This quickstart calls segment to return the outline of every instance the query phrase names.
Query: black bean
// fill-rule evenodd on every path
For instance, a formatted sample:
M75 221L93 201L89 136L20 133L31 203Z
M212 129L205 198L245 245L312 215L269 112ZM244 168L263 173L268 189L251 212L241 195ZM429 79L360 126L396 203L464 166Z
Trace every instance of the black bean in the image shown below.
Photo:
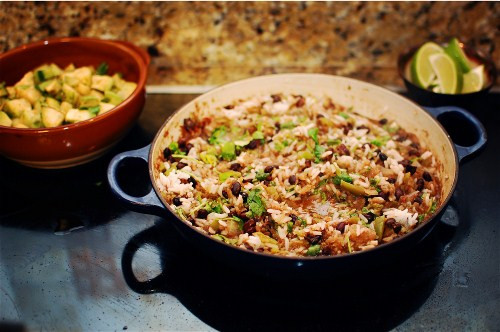
M297 215L293 214L291 214L290 217L291 217L291 221L295 223L296 222L298 218Z
M305 168L307 168L311 167L312 163L311 160L306 160L305 163Z
M241 196L243 200L243 202L247 203L245 202L247 202L248 194L244 192L240 194L242 195Z
M299 97L299 98L295 105L297 107L301 107L305 105L305 101L304 97L300 96Z
M194 129L196 124L195 123L192 119L188 118L186 119L184 119L184 128L188 131L190 131Z
M189 180L190 184L191 182L194 189L195 188L197 184L197 181L192 177L190 177Z
M239 182L235 181L236 182L233 182L231 186L231 190L232 194L236 197L240 194L241 188L241 186Z
M395 184L397 180L394 178L388 178L387 181L388 182L392 184Z
M386 201L390 200L389 199L389 194L384 192L380 192L378 196L382 198Z
M362 215L367 219L368 223L371 223L375 218L375 214L373 212L369 212Z
M223 107L226 109L233 109L234 107L234 105L227 105Z
M250 143L246 145L246 148L251 149L256 149L260 144L260 140L256 139L253 139Z
M265 173L272 173L272 172L274 168L274 166L267 166L264 170Z
M336 226L336 230L341 231L339 232L344 233L345 228L346 224L345 222L341 222Z
M424 171L423 175L423 179L428 182L432 181L432 177L429 172L425 171Z
M371 132L370 131L370 128L364 125L360 125L362 126L358 126L356 129L360 130L361 129L367 129L367 133Z
M173 204L176 206L180 206L182 203L179 197L174 197L173 200Z
M181 169L187 166L187 164L182 162L178 162L177 165L177 169Z
M398 201L399 201L400 197L404 195L404 193L402 189L398 187L398 188L395 189L395 196Z
M197 218L204 219L206 219L208 215L208 211L204 209L199 209L201 210L198 210L197 214Z
M405 172L409 172L412 176L416 171L417 167L415 166L410 165L406 165L405 168Z
M320 242L322 237L323 236L319 235L307 234L305 237L306 240L310 242L311 245L314 245Z
M186 144L186 149L187 151L191 150L194 146L193 144L189 143Z
M420 196L417 196L414 200L413 202L415 203L422 204L423 200Z
M408 155L411 156L415 156L419 157L420 156L420 152L418 150L412 149L410 151L409 149Z
M385 225L391 228L395 228L394 227L397 223L395 219L394 218L390 218L386 220Z
M230 165L230 170L235 171L240 171L242 168L241 164L237 163L234 163Z
M226 190L223 190L222 192L222 196L227 199L228 197L228 192L227 194Z
M410 145L410 147L415 148L413 149L419 150L420 148L419 144L417 143L412 142Z
M322 114L317 114L316 118L319 119L324 117L324 115Z
M379 120L379 124L383 125L387 124L388 120L385 118L383 118Z
M383 161L387 160L388 158L388 156L382 152L380 152L379 155L380 160Z
M418 178L416 183L417 185L417 189L418 191L422 191L424 189L424 185L425 185L424 179L420 178Z
M404 166L407 166L411 164L411 161L407 159L405 159L401 161L398 163Z
M271 95L271 97L273 101L273 103L276 103L281 101L281 96L277 95L273 95L275 94Z
M291 185L295 185L297 181L296 175L291 175L288 179L288 180L290 184Z
M244 223L243 226L243 231L246 233L252 234L253 233L256 231L256 222L254 219L250 219Z
M402 227L401 224L398 223L398 225L397 223L393 229L396 234L397 234L401 231Z
M338 153L341 155L345 155L349 156L350 155L350 151L348 149L344 144L340 144L337 148Z
M163 154L164 158L168 160L171 155L172 155L172 152L168 147L163 150Z
M279 132L281 128L280 124L281 123L277 122L273 125L275 125L276 132Z

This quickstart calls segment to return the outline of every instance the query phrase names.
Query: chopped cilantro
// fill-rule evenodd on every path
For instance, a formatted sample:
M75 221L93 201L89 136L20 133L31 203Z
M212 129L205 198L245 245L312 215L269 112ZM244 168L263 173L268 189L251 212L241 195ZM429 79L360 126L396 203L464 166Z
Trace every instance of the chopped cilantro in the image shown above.
M300 217L296 218L301 222L301 226L305 227L306 225L307 227L307 221L304 219Z
M318 136L318 128L312 128L308 130L308 134L318 146L319 143Z
M339 115L345 119L348 119L349 117L349 115L348 114L344 112L340 112Z
M345 174L344 172L339 175L335 176L333 179L333 183L337 185L340 185L341 181L342 181L353 184L353 180L346 172Z
M274 146L275 150L279 152L284 149L285 145L284 147L284 144L276 141L275 143L274 141Z
M249 211L247 212L247 216L250 217L254 217L258 216L260 217L266 210L264 203L261 197L260 192L261 191L259 188L255 188L251 190L250 190L248 194L247 203L249 207Z
M221 138L226 134L227 130L228 129L224 126L220 126L222 127L217 127L212 133L208 140L209 143L212 144L220 144L221 142Z
M186 153L180 150L177 142L172 142L171 144L170 142L169 148L172 152L172 154L185 155Z
M378 140L372 140L370 143L378 147L381 147L382 145L382 143Z
M342 142L341 141L340 139L331 139L327 141L327 145L330 146L338 145Z
M269 175L270 174L263 171L258 171L256 174L256 179L260 181L262 181L266 179Z
M429 214L433 214L435 211L437 207L437 201L433 201L431 206L428 212Z
M255 139L263 139L265 138L264 134L260 131L255 131L252 136Z
M362 209L362 213L364 213L365 214L370 212L367 207L363 207Z
M306 255L311 256L315 256L319 255L319 254L321 250L321 246L318 244L317 244L309 247L306 253Z
M280 124L280 129L293 129L296 125L292 122L288 122Z
M39 81L40 82L46 81L45 80L45 76L43 71L42 70L38 70L36 73L37 77Z
M99 75L106 75L109 68L108 64L106 62L102 62L98 67L96 70L96 74Z
M287 231L288 233L292 233L293 229L293 227L294 223L291 221L287 223Z
M232 216L232 219L236 221L237 223L238 221L239 228L241 232L243 229L244 220L240 218L237 216Z
M425 214L420 214L417 219L418 219L419 222L422 222L424 220L425 216Z
M221 155L222 159L226 160L227 161L231 161L235 159L236 157L235 144L232 142L226 142L222 147L222 153Z
M216 204L218 205L211 206L211 211L216 213L221 214L223 211L221 204Z
M92 114L97 115L99 113L100 109L100 105L96 105L98 106L90 107L89 106L88 111Z
M326 150L326 148L320 145L315 145L314 152L315 158L315 162L318 163L321 161L321 156Z
M233 177L237 178L241 176L241 174L242 173L230 170L219 174L219 178L220 182L223 182L227 180L228 178Z
M307 151L302 151L297 154L298 159L301 159L314 160L315 158L314 154L309 151L305 150Z

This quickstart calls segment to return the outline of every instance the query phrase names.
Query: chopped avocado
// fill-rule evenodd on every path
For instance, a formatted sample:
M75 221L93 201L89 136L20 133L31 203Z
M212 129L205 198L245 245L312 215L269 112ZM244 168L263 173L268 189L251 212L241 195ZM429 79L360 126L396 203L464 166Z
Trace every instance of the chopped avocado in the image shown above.
M41 116L43 124L46 127L55 127L61 125L63 122L65 117L63 113L60 112L53 108L48 107L44 107L41 112Z
M56 99L48 97L47 99L46 97L45 103L47 106L56 110L60 110L60 104Z
M14 86L23 85L29 86L33 86L35 85L33 72L29 72L25 74L21 80L17 82Z
M100 100L103 100L104 98L104 94L99 91L95 90L92 90L90 93L90 95L95 96Z
M85 108L94 107L99 105L100 101L96 96L89 95L85 95L80 97L80 101L79 104L80 108Z
M18 96L27 100L33 105L35 101L41 98L41 93L33 86L25 86L19 85L21 86L16 86L17 97Z
M98 115L100 115L106 112L107 112L115 107L115 105L107 103L102 103L102 102L99 104L100 108Z
M43 84L48 83L44 86L43 90L47 92L52 95L54 95L58 93L61 89L61 84L60 84L58 79L52 79L41 84Z
M21 118L22 123L29 127L30 128L37 128L41 127L42 123L41 122L41 115L39 111L37 110L31 109L27 109L22 113Z
M0 111L0 125L2 126L6 126L10 127L12 125L12 121L6 113L2 111Z
M51 65L50 63L50 68L52 72L55 75L53 76L58 76L62 74L63 70L57 65L53 63Z
M66 84L72 87L75 87L80 83L74 71L70 72L66 72L62 75L62 79L63 85Z
M93 117L93 116L90 111L74 109L69 109L65 116L65 121L71 123L79 122L82 121L87 120Z
M90 94L91 90L90 86L84 85L86 84L79 83L75 88L76 91L81 95L86 95Z
M80 83L86 85L86 86L90 86L92 81L92 71L91 67L82 67L75 69L73 73Z
M35 83L39 84L45 81L49 80L58 75L58 72L55 73L50 65L44 65L39 67L34 70L34 79Z
M94 89L98 90L103 92L111 89L113 85L113 78L109 76L95 75L92 76L92 81L91 88Z
M79 95L77 91L69 85L67 84L63 84L62 89L64 96L65 101L72 104L76 104L79 98Z
M74 107L69 103L65 101L61 102L59 110L64 114L66 114L68 110L69 110Z
M119 95L111 91L105 91L104 99L109 103L115 105L115 106L121 103L124 99Z
M137 85L136 83L132 82L125 82L118 92L117 93L118 95L122 97L123 100L127 99L134 91L136 89Z
M17 128L30 128L24 124L20 118L16 118L12 120L12 127Z
M31 110L32 108L30 103L25 99L15 99L11 100L7 100L4 107L4 111L9 115L14 118L20 117L25 110Z

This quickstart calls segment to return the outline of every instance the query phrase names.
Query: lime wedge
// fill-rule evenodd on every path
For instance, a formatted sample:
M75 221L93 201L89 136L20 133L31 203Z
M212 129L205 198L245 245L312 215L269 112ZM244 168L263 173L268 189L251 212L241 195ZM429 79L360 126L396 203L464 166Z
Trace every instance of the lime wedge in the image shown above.
M453 38L453 40L452 38L445 49L444 49L446 53L452 57L458 64L463 73L466 73L470 71L472 67L469 61L462 48L460 43L457 38Z
M471 70L467 73L463 75L463 82L462 93L470 93L479 91L483 88L484 82L484 67L485 66L481 65Z
M449 94L453 94L461 92L462 80L462 75L456 64L450 56L445 53L438 53L429 56L429 59L431 66L437 77L438 88L441 93Z
M413 58L411 65L411 77L413 82L424 89L428 88L431 83L436 76L430 63L429 58L431 55L444 53L444 49L435 43L431 42L427 42L418 49Z

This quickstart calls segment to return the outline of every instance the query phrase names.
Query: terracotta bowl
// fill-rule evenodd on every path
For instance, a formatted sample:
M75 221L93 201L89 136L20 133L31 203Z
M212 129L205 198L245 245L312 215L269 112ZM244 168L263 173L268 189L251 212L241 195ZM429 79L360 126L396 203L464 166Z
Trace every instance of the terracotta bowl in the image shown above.
M115 108L101 115L82 122L52 128L24 129L0 126L0 154L27 166L39 168L64 168L86 163L99 157L121 139L133 125L143 109L145 101L145 86L150 58L146 52L130 43L122 41L111 41L89 38L69 37L46 40L25 45L0 55L0 82L4 81L8 87L14 84L27 72L45 63L54 63L63 68L71 63L77 67L91 65L97 68L100 63L105 62L109 65L109 73L121 72L126 80L136 82L137 87L133 94Z
M444 106L448 105L467 106L475 103L481 100L486 95L496 82L497 74L493 61L474 49L464 46L463 49L468 58L477 63L484 65L487 81L483 89L476 92L461 94L447 94L434 92L422 88L410 81L409 64L413 56L420 46L416 46L409 49L398 57L398 71L399 75L403 80L408 92L409 96L419 104L427 106Z

